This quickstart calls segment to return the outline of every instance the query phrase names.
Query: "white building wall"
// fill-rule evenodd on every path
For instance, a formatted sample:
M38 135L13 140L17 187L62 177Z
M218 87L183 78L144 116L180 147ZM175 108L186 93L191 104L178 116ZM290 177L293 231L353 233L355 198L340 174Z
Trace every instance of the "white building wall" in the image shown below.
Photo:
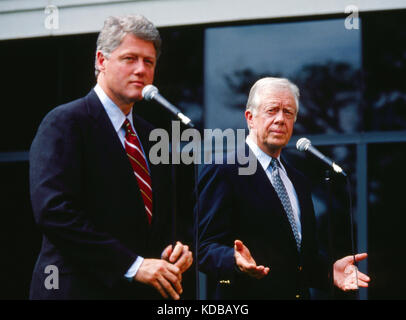
M105 18L110 15L119 15L131 13L140 13L144 15L159 27L170 26L224 22L303 16L310 16L330 14L343 14L347 6L356 5L360 12L406 8L406 0L286 0L282 1L262 0L152 0L138 1L104 0L0 0L0 40L25 38L55 35L63 35L98 32L101 28ZM57 9L57 20L51 21L51 15L55 16L55 11L46 13L45 7L53 4Z

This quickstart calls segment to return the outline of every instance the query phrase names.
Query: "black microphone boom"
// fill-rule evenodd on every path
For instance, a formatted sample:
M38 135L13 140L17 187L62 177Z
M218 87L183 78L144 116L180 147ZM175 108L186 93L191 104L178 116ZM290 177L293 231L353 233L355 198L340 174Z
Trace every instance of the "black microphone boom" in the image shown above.
M145 100L149 101L154 100L164 107L177 117L181 122L190 127L194 127L190 119L186 116L178 109L174 106L161 95L160 95L158 90L155 86L151 85L147 85L143 88L142 93L142 95Z
M340 173L344 176L346 177L348 175L342 170L343 169L330 159L324 155L311 145L311 143L309 139L302 137L304 138L301 138L297 141L296 146L299 151L307 151L311 153L318 158L324 162L328 165L332 167L335 172Z

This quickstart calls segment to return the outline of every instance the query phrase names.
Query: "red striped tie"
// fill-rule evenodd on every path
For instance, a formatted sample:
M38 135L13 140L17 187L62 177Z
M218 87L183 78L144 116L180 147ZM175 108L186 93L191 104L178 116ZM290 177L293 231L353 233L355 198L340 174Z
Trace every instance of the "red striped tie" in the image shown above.
M139 186L141 192L145 207L149 223L151 223L152 215L152 188L151 179L146 160L141 147L140 142L138 138L132 128L130 123L127 118L124 123L124 128L126 132L125 139L125 148L126 152L131 164Z

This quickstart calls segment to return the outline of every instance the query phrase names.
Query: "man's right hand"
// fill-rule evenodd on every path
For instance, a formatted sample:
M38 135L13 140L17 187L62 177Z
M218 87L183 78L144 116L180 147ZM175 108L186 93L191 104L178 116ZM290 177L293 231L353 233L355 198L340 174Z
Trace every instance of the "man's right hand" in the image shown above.
M137 281L147 284L156 288L159 292L165 299L168 298L168 295L174 299L174 300L178 300L183 290L181 284L181 276L180 269L176 266L164 260L160 259L144 259L134 278Z
M239 240L235 240L234 245L234 255L236 264L240 271L248 274L248 275L257 279L260 279L266 276L269 272L269 267L265 267L261 265L258 267L255 261L251 255L249 249Z

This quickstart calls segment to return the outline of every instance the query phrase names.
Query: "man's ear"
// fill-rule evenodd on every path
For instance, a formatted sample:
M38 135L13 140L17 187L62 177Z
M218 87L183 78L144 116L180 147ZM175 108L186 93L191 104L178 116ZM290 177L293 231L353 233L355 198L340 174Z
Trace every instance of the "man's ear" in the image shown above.
M244 114L249 128L252 128L252 123L253 115L252 110L248 109L247 109Z
M102 72L105 70L105 64L107 60L107 59L101 51L97 51L96 55L97 65L99 71Z

